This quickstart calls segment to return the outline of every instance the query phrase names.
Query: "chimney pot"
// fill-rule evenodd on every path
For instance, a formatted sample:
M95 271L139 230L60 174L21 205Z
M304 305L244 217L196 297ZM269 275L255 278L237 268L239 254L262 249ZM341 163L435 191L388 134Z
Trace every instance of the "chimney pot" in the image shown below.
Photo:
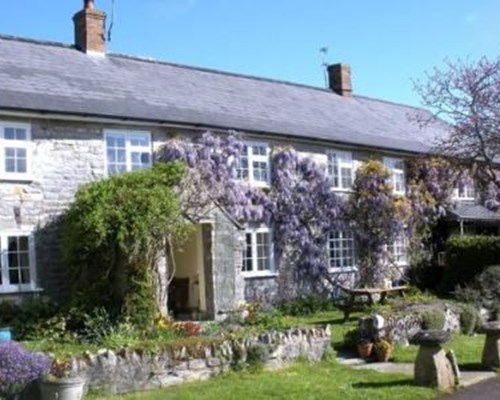
M75 44L76 48L86 53L105 54L106 49L105 44L105 22L106 14L99 10L95 9L94 0L84 0L84 8L75 14L73 18L75 30Z
M352 97L351 67L347 64L337 63L328 66L327 71L328 69L329 88L334 92L342 96L347 97Z

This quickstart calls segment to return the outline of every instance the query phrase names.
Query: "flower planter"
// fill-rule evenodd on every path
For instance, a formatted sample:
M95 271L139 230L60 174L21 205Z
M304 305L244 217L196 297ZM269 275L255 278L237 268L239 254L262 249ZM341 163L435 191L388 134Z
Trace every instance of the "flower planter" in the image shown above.
M388 362L392 355L392 349L383 350L379 350L375 349L375 353L376 357L379 362Z
M85 379L81 378L62 378L64 379L48 380L42 380L39 382L42 398L42 400L81 400L83 397L83 391L85 383Z
M372 353L373 347L373 343L360 343L356 345L359 357L366 359L370 357Z
M7 342L12 340L12 332L10 327L2 327L4 328L0 328L0 342Z

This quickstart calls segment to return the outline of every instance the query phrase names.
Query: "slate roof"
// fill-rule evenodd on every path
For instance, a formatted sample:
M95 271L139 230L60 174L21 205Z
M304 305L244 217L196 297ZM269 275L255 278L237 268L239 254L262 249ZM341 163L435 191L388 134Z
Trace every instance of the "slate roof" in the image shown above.
M496 213L488 209L481 205L470 202L458 202L456 206L451 210L449 212L449 218L459 220L478 221L496 221L500 222L500 213Z
M119 118L134 120L196 125L212 128L226 128L244 131L301 137L412 152L425 152L446 129L445 124L437 121L423 129L408 119L410 115L430 115L421 109L359 96L345 98L325 89L278 81L113 54L101 58L84 54L67 45L0 36L0 109L49 112Z

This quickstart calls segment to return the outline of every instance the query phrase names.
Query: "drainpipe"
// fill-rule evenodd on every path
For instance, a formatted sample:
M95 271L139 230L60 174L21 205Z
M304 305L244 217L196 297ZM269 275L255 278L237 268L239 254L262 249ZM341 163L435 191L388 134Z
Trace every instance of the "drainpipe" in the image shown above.
M460 228L460 236L464 236L464 222L461 218L461 220L459 220Z

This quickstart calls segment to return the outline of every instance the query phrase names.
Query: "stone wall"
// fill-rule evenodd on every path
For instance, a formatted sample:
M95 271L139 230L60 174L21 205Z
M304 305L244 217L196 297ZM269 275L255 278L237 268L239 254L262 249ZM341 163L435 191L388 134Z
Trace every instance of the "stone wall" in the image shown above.
M65 122L49 120L18 121L31 123L32 145L32 173L28 179L20 181L1 180L0 185L0 231L19 231L27 233L34 232L37 278L37 286L43 288L45 294L57 300L64 298L64 273L66 269L60 260L60 218L74 198L74 194L81 184L104 178L106 166L104 134L104 129L127 129L119 126L94 124L81 122ZM143 127L129 128L134 129L151 131L154 149L167 139L167 132L163 129L148 129ZM16 207L19 211L17 218L14 211Z
M243 260L242 249L243 240L241 227L217 206L210 213L210 223L202 223L202 235L205 277L207 308L207 316L212 319L222 319L229 313L235 310L244 300L244 283L242 273L242 264Z
M221 340L213 343L187 347L181 346L153 354L145 351L128 350L118 351L103 350L72 361L73 372L87 377L87 386L91 389L101 390L111 394L162 388L190 381L207 379L229 370L235 366L247 363L248 350L255 346L265 347L269 353L265 366L269 368L278 368L298 358L305 358L313 362L320 361L329 352L331 335L330 327L320 328L291 329L285 332L271 332L255 337L239 340Z
M382 337L390 339L394 343L398 345L408 345L414 335L418 332L424 329L424 322L423 313L430 311L433 312L442 312L444 315L444 326L441 330L455 332L460 330L460 313L452 307L446 304L415 304L407 307L403 310L387 315L374 314L368 317L361 318L359 322L360 336L371 338L375 340Z
M274 304L279 300L278 293L279 289L278 276L273 274L272 276L252 277L245 277L244 297L246 302L253 302L262 300L269 304ZM344 272L331 274L334 281L343 286L348 287L353 287L356 280L356 271L354 269ZM331 294L332 298L337 298L344 294L338 287L339 286L331 288Z

